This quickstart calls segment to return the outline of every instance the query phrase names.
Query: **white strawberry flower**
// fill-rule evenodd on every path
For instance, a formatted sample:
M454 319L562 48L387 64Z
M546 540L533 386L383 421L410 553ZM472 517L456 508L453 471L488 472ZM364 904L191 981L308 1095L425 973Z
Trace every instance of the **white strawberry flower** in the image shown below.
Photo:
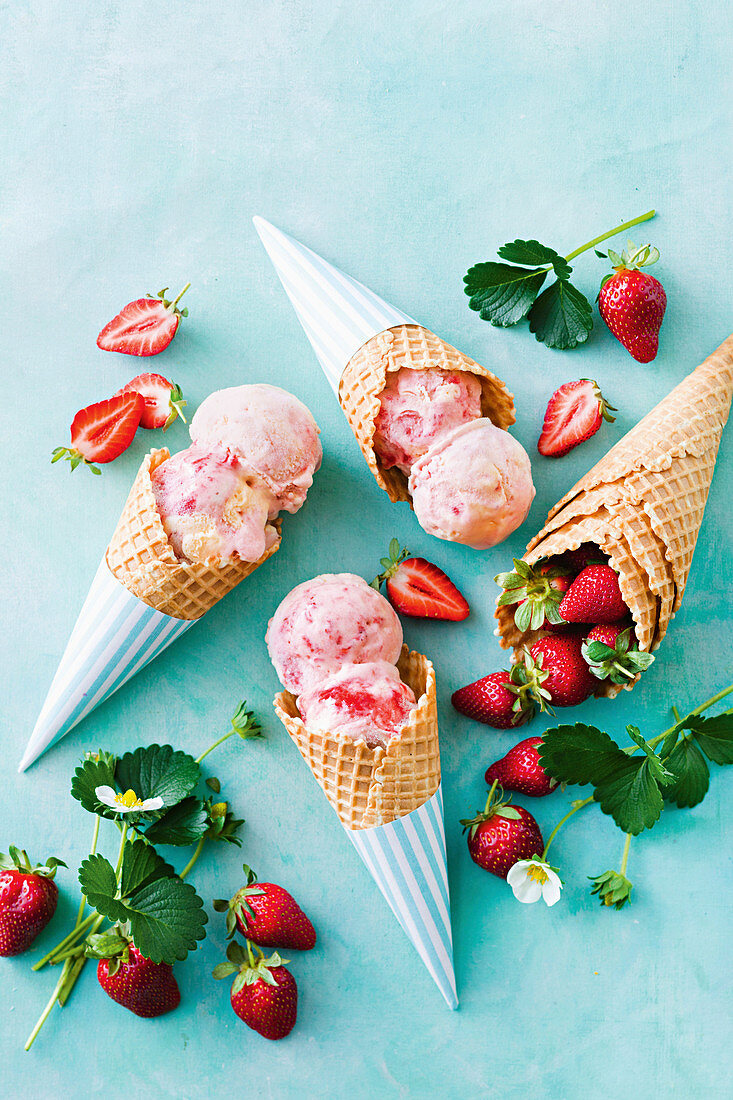
M507 881L518 901L527 904L533 903L542 898L548 906L553 906L561 897L562 881L556 871L548 864L537 858L529 860L520 860L512 866L507 876Z
M159 797L141 800L134 791L130 789L123 793L116 792L111 786L101 785L95 789L95 794L100 803L109 807L121 814L145 812L161 809L163 805L163 799Z

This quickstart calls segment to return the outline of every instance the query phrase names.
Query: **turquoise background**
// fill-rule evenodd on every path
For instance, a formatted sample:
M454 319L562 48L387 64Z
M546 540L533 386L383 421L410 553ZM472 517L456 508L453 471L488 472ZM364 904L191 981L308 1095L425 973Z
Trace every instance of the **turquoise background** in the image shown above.
M0 840L77 864L87 851L93 823L66 792L82 750L170 740L198 754L223 729L243 695L264 719L266 742L224 745L209 762L247 823L243 853L260 874L292 889L319 928L318 949L292 960L301 993L298 1027L286 1042L268 1045L233 1017L226 987L208 976L224 951L221 918L212 919L204 946L176 968L184 999L178 1012L154 1022L140 1021L103 997L88 966L67 1009L53 1013L31 1056L21 1046L52 988L53 974L31 975L26 957L3 962L0 995L3 1092L56 1097L207 1097L226 1089L277 1098L305 1097L724 1097L730 1073L727 870L731 840L717 768L707 800L695 810L671 812L632 845L628 874L636 884L634 905L619 913L599 909L584 877L618 865L623 837L594 807L573 820L552 850L567 883L560 905L519 907L506 885L470 863L457 821L483 801L483 769L517 739L458 717L448 703L452 689L505 663L493 631L494 575L519 553L557 498L627 429L729 334L730 287L724 268L730 236L729 6L721 0L541 4L507 0L196 3L0 2L1 331L4 366L4 761ZM213 388L264 380L287 387L308 403L322 428L325 458L305 508L285 521L282 552L22 777L14 770L141 457L160 437L141 431L129 451L97 478L48 464L76 409L106 396L147 366L179 381L193 409ZM465 625L405 623L406 638L437 664L459 1012L449 1013L270 708L277 684L262 641L268 617L292 585L321 571L352 570L370 577L391 535L441 564L462 587L473 609ZM251 224L259 212L498 373L517 395L517 435L532 453L537 496L528 521L505 545L483 554L432 540L376 487ZM572 353L548 352L525 329L494 330L467 309L462 273L514 236L535 236L565 251L654 205L660 213L641 235L658 246L669 303L658 359L648 367L635 364L598 321L588 344ZM719 572L730 545L730 438L724 441L684 604L655 663L632 695L569 712L619 735L631 719L650 735L667 726L672 702L689 709L729 681L730 580ZM143 363L97 350L95 334L129 298L190 280L189 318L167 352ZM596 378L619 410L617 421L563 460L542 460L534 449L547 398L559 384L582 375ZM241 854L221 847L204 855L193 878L206 902L239 886ZM55 944L76 910L73 872L60 871L60 911L38 947ZM576 794L571 790L530 805L547 834ZM592 299L605 268L591 253L576 262L577 283ZM187 430L177 423L165 442L184 447Z

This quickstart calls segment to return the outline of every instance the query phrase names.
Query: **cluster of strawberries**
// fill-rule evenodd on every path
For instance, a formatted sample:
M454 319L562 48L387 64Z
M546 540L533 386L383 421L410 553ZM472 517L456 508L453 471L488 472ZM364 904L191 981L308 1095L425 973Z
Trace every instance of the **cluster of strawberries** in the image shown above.
M129 447L138 427L149 429L167 428L179 415L185 421L182 410L186 403L179 387L161 375L149 372L138 375L108 399L93 404L79 411L71 423L71 447L55 447L51 461L68 460L73 470L80 464L87 465L95 475L101 473L97 465L111 462ZM156 297L149 296L131 302L105 326L96 340L102 350L140 356L151 356L164 350L175 336L180 320L188 311L178 309L178 303L188 286L173 301L166 299L167 287L160 291Z
M456 691L452 697L453 706L461 713L500 730L528 722L538 710L550 710L550 704L561 707L577 705L593 693L604 679L620 685L631 680L653 662L653 655L639 651L629 613L620 590L618 575L596 546L583 546L559 559L532 567L520 559L515 559L515 572L501 574L495 579L505 589L499 604L516 604L515 621L520 630L543 631L543 635L524 654L524 662L486 676Z

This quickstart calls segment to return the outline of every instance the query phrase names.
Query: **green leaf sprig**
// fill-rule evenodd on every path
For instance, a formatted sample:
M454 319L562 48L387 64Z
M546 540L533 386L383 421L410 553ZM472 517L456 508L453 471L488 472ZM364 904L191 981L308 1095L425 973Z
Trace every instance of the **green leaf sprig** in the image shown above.
M564 256L556 250L533 239L517 239L500 247L496 254L509 263L483 262L472 266L464 277L464 291L469 297L469 307L494 326L511 326L526 318L537 340L552 348L571 349L586 341L593 327L592 307L590 301L569 281L573 270L569 262L603 241L654 217L656 211L652 210L597 237ZM550 286L541 290L550 272L556 279Z

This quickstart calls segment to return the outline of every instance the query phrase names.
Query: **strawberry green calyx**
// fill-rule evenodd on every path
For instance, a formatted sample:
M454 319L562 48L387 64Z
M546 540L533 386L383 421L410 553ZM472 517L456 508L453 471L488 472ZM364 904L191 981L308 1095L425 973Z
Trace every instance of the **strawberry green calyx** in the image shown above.
M629 239L626 249L620 254L611 249L604 253L596 250L596 255L600 258L609 259L615 271L608 274L601 281L601 289L613 276L614 272L639 270L652 265L659 261L660 254L657 248L648 244L638 247Z
M101 475L101 471L97 465L85 458L77 449L59 446L55 448L52 453L51 464L63 459L68 460L72 471L80 465L87 465L94 475Z
M594 676L601 680L609 679L613 684L624 684L649 667L655 659L653 654L639 650L636 642L631 646L631 628L629 627L620 633L613 647L599 640L585 641L582 646L582 655Z
M86 940L82 950L84 957L109 960L108 972L110 976L114 976L122 965L128 965L130 958L130 949L131 939L122 926L117 925L105 932L92 934Z
M249 903L249 898L256 896L264 896L264 892L257 884L257 877L254 871L247 865L243 863L243 868L246 878L246 886L237 891L230 900L218 899L213 900L213 907L216 912L226 912L226 924L227 938L231 938L236 931L238 918L245 929L250 921L256 919L255 911Z
M512 820L520 820L521 816L515 807L511 806L511 795L505 798L503 790L496 779L488 792L486 803L483 811L478 811L473 819L461 819L460 823L463 827L464 834L469 829L469 838L473 838L479 826L485 821L495 816L499 816Z
M188 317L188 312L187 307L180 311L177 307L180 300L190 287L191 283L189 281L175 299L171 300L167 299L168 287L162 289L156 294L148 293L147 297L152 299L156 298L161 300L163 305L168 312L173 313L181 317Z
M68 864L54 857L49 857L43 864L33 865L25 851L11 845L8 854L0 853L0 870L8 870L35 875L53 880L59 866L66 868Z
M164 432L179 416L185 424L187 420L182 410L187 405L187 401L183 397L182 389L175 383L173 383L169 400L170 412L163 427Z
M518 663L511 667L510 672L511 682L505 684L506 689L517 696L512 708L516 716L514 725L530 719L534 716L538 704L542 710L541 684L549 675L549 671L538 669L529 674L525 665ZM545 692L545 694L549 700L549 694Z
M539 655L537 659L533 658L529 651L524 650L524 664L517 663L513 666L512 673L513 681L516 670L517 681L519 685L519 697L537 704L541 712L545 712L554 715L552 708L548 705L552 698L551 693L542 686L550 675L550 670L542 668L543 660L543 654ZM507 685L508 690L514 690L511 685Z
M283 958L276 952L267 959L259 947L246 940L246 952L242 945L236 942L231 942L226 949L227 962L217 964L212 973L216 980L224 979L232 975L236 975L232 988L232 996L241 991L245 985L252 985L261 980L272 986L277 986L278 982L271 973L272 969L286 964L290 961Z
M591 379L583 379L583 381L590 381L594 388L594 393L599 403L599 411L601 416L604 421L611 423L615 422L616 417L611 414L618 411L616 407L611 406L609 402L604 397L597 382Z
M541 629L546 619L549 623L558 624L564 621L559 612L559 605L565 593L552 586L551 582L555 577L570 577L570 571L562 566L540 569L533 567L522 559L513 559L514 571L498 574L494 579L504 590L497 602L499 606L518 604L514 617L517 628L523 632Z
M408 558L409 550L405 547L400 548L400 544L398 538L393 538L390 542L388 549L388 555L380 560L383 571L376 576L370 583L370 587L380 592L382 584L392 578L397 572L401 563Z
M607 907L612 907L619 910L631 901L632 883L621 873L609 870L598 876L589 876L590 881L594 884L591 890L591 894L597 894L601 905Z

